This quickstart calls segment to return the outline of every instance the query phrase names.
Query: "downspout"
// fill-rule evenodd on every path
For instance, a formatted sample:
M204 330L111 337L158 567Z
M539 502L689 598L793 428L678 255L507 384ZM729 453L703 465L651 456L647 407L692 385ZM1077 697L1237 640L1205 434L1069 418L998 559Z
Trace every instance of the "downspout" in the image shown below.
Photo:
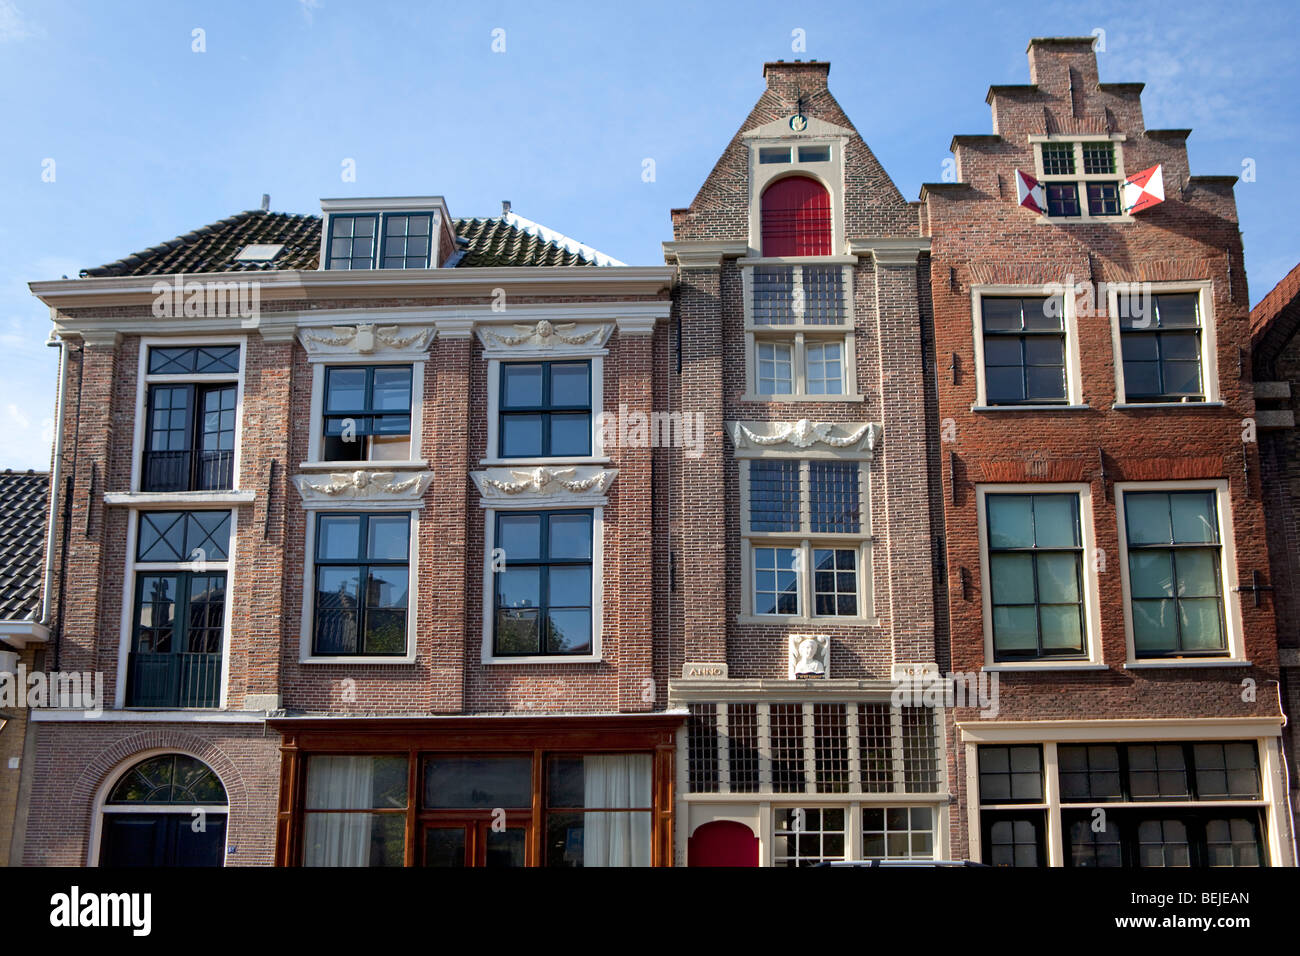
M50 624L52 599L52 581L55 551L54 542L63 454L63 426L67 377L68 343L58 338L53 331L45 344L49 347L59 349L59 371L56 389L56 410L54 428L54 443L49 496L47 502L47 522L45 567L42 582L42 600L40 618L41 624L48 628Z
M65 602L64 598L72 503L76 472L76 459L79 449L80 412L84 382L84 361L78 375L78 392L72 453L73 459L69 473L63 480L64 484L62 511L61 548L62 560L59 567L59 604L56 618L51 629L53 637L53 658L51 670L58 670L61 662L62 625L65 613ZM74 355L80 360L84 360L84 347L72 348L64 342L63 361L65 376L67 360ZM52 547L47 559L47 569L52 570ZM61 387L61 402L66 396L66 380ZM61 450L62 424L62 415L60 415L59 441ZM50 509L53 516L56 500L50 500ZM53 467L61 469L61 460L56 460ZM47 578L46 587L46 598L50 596ZM59 490L52 483L52 489L56 495Z

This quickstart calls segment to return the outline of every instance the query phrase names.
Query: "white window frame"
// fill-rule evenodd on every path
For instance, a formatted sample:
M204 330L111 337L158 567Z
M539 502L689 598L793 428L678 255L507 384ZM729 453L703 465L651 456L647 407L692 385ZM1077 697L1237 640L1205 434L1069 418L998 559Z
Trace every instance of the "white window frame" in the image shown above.
M236 583L238 524L238 507L210 503L161 502L127 509L127 528L117 673L118 677L114 693L114 707L119 710L127 708L125 701L134 623L137 576L142 573L195 570L195 562L141 562L136 560L140 515L145 512L168 511L230 511L230 535L226 561L206 562L206 569L211 572L224 571L226 578L226 601L223 613L222 658L219 699L217 709L224 710L228 708L229 673L232 639L233 597ZM178 713L203 710L207 708L167 708Z
M194 492L148 492L150 496L176 500L176 507L193 507L184 503L187 497L203 496L206 502L239 491L242 453L242 428L244 404L244 388L247 358L247 338L242 335L224 335L192 336L141 336L139 343L137 381L131 465L130 490L132 495L146 494L141 491L143 459L148 423L147 393L151 384L185 384L232 383L236 385L234 452L232 463L232 488L228 491ZM181 374L177 373L148 374L148 353L151 348L203 347L208 345L239 346L238 373Z
M1127 137L1123 134L1099 134L1078 133L1074 134L1032 134L1028 137L1032 147L1036 178L1044 187L1044 201L1046 202L1045 189L1048 184L1073 183L1079 187L1080 216L1074 217L1051 216L1045 211L1037 217L1039 223L1063 224L1082 223L1092 224L1105 223L1131 223L1135 221L1133 215L1123 212L1123 185L1126 179L1123 144ZM1094 216L1089 214L1086 190L1088 182L1118 182L1118 199L1121 211L1115 216ZM1111 142L1113 148L1116 168L1114 173L1098 174L1085 174L1083 163L1083 143ZM1074 143L1075 174L1049 174L1044 173L1043 144Z
M844 210L845 185L843 155L848 140L847 131L823 123L824 133L814 133L810 130L802 134L793 133L786 123L767 124L766 130L775 126L782 130L778 135L748 135L749 195L748 220L750 256L762 256L761 200L765 190L777 180L796 175L815 180L828 191L831 209L831 254L846 250L846 228ZM759 163L760 150L790 147L792 161L784 163ZM797 161L799 147L827 147L830 151L827 161Z
M1101 636L1100 592L1091 490L1089 483L1009 484L977 484L975 489L979 540L979 564L984 644L984 671L1098 670L1105 669ZM992 603L986 499L988 495L1009 494L1054 494L1076 494L1079 504L1078 512L1081 538L1085 657L1069 659L1046 658L1034 660L996 662L993 638Z
M1011 412L1079 410L1089 408L1083 399L1080 348L1077 324L1077 304L1071 290L1052 284L1015 285L1011 284L977 284L971 286L970 294L976 387L976 398L970 410L981 412ZM1063 326L1065 346L1066 402L1062 404L1023 404L989 405L987 394L982 305L983 298L1054 296L1059 295L1063 300Z
M419 569L419 509L403 504L390 505L344 500L327 507L305 509L306 521L303 568L303 592L299 641L299 664L356 664L409 665L415 662L418 639ZM408 547L408 600L406 634L406 653L402 655L317 655L313 653L315 577L315 544L318 515L335 513L408 514L410 519Z
M1240 596L1236 589L1238 580L1229 482L1220 479L1142 482L1115 482L1114 487L1122 582L1123 610L1126 644L1126 669L1153 668L1242 667L1250 665L1245 655ZM1225 653L1219 656L1140 658L1136 655L1132 617L1132 595L1129 574L1129 561L1124 496L1131 492L1153 492L1184 491L1215 491L1219 522L1220 572L1223 597L1223 611L1227 645Z
M487 436L484 456L478 463L483 466L510 466L521 467L533 464L606 464L611 461L603 442L604 432L600 427L600 417L604 410L603 369L607 348L557 350L554 355L521 354L509 357L496 355L487 357ZM569 361L590 361L591 419L591 456L562 456L522 458L503 458L499 456L501 364L532 364Z
M767 453L737 460L740 467L740 523L742 562L745 583L741 596L740 624L794 624L823 627L838 625L879 625L874 603L873 571L874 537L871 530L870 459L804 452L799 454ZM754 461L797 461L800 475L800 528L810 527L810 461L834 461L857 466L860 532L854 534L814 533L802 530L793 532L753 532L750 527L750 464ZM811 612L815 606L813 550L827 548L857 551L858 615L816 615ZM798 614L755 614L754 605L757 577L754 549L771 547L796 550L796 573L798 581Z
M422 352L417 355L399 356L378 356L362 354L333 354L308 357L312 367L311 422L308 440L308 461L299 464L300 470L357 470L376 469L381 470L427 468L427 462L421 458L421 437L423 428L424 382L428 352ZM408 366L412 367L410 421L410 453L407 460L322 460L326 369L332 367Z
M1223 405L1219 385L1216 326L1214 308L1213 282L1209 280L1139 283L1111 283L1107 289L1107 304L1112 340L1115 374L1115 408L1138 409L1202 408ZM1200 359L1204 397L1202 401L1180 402L1128 402L1125 389L1118 299L1121 293L1140 292L1147 288L1151 295L1190 293L1198 295L1198 313L1200 321Z
M431 215L430 246L427 269L437 268L445 258L442 240L451 218L443 197L393 197L389 198L339 198L321 200L321 240L318 271L400 272L413 270L383 270L380 264L382 260L382 233L385 217L391 215ZM370 270L329 270L329 243L334 215L344 216L371 215L376 216L376 234Z
M753 402L861 402L865 400L858 388L855 347L855 322L853 268L857 261L853 256L827 257L744 258L737 260L742 268L745 342L745 391L740 401ZM845 315L842 322L835 324L813 324L798 322L776 325L754 323L753 268L757 266L794 266L794 289L802 289L802 266L841 265ZM842 392L838 394L812 394L807 391L807 345L811 342L842 342ZM759 362L757 345L760 341L792 346L792 392L788 394L762 394L759 390Z
M596 663L603 661L604 535L604 501L603 497L597 501L580 502L576 500L548 503L539 502L536 498L516 503L494 501L484 504L484 525L481 664L490 665L546 664L553 665ZM496 514L505 511L592 511L592 647L590 655L560 655L496 656L494 652L494 621L495 583L492 556L495 546Z
M969 860L982 860L982 830L981 809L1045 810L1047 867L1064 867L1066 851L1059 783L1058 744L1114 743L1249 742L1256 743L1261 785L1261 799L1242 801L1186 801L1183 806L1201 808L1248 806L1265 810L1262 832L1266 834L1269 866L1294 866L1286 788L1278 736L1280 718L1210 720L1186 718L1143 718L1110 720L1100 719L1033 723L1032 728L1024 721L972 721L958 724L958 747L964 747L965 753ZM1041 746L1044 778L1044 800L1038 803L984 804L980 802L978 752L979 745ZM1139 804L1111 803L1106 806L1135 806L1159 808L1175 801L1143 801ZM1068 809L1078 809L1087 804L1067 804Z

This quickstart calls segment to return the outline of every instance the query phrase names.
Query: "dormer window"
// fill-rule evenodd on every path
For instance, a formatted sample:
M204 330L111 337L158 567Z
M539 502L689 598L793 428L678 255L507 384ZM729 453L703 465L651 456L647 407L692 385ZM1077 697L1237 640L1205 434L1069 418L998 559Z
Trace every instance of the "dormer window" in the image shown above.
M1036 145L1037 177L1043 186L1047 203L1046 217L1053 219L1074 219L1083 221L1121 216L1121 188L1124 178L1119 143L1105 136L1098 138L1041 139Z
M429 267L433 215L426 213L386 213L338 215L330 216L329 269L404 269ZM383 242L376 242L377 232Z
M325 220L321 256L321 267L328 270L424 269L440 267L454 253L456 238L445 203L440 197L399 197L363 199L322 199L322 210Z

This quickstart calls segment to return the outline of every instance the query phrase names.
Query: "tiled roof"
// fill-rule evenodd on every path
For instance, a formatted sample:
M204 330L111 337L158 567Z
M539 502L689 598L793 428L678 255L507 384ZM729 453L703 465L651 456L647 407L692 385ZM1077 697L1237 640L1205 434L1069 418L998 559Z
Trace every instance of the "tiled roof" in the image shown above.
M185 273L318 269L321 222L320 217L253 210L232 216L104 266L80 270L82 277L133 276ZM598 265L597 257L584 254L585 248L552 239L553 233L531 229L507 217L453 219L457 236L467 241L455 266L461 268L512 266L575 266ZM238 261L234 259L247 245L255 243L285 245L272 261Z
M1270 357L1285 344L1300 327L1300 264L1298 264L1251 310L1250 319L1253 351L1262 357Z
M44 544L49 474L36 472L16 473L6 470L0 474L0 621L33 620L39 616L44 553Z

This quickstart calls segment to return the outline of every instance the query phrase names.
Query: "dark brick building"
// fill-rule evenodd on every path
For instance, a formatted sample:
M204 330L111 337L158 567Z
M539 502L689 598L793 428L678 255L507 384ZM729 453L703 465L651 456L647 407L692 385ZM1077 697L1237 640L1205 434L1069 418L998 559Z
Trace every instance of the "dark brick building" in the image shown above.
M970 708L955 708L953 789L969 855L989 861L1068 865L1285 865L1294 862L1282 758L1278 647L1269 572L1250 356L1250 315L1231 177L1193 175L1188 167L1185 130L1147 130L1141 112L1141 84L1100 82L1090 38L1033 40L1029 47L1030 85L990 88L994 134L955 136L956 181L923 187L921 220L931 248L940 456L952 669L999 674L999 714L990 720ZM1166 201L1131 216L1123 210L1120 182L1157 164L1163 171ZM1016 170L1026 171L1046 187L1042 213L1018 205Z

